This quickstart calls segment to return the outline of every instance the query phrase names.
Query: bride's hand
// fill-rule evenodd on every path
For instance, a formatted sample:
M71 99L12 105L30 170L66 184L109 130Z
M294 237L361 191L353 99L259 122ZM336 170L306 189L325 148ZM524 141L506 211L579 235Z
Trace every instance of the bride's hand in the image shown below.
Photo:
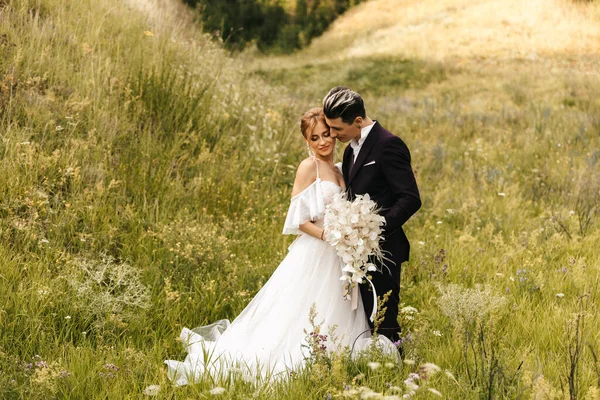
M326 233L324 229L318 226L314 223L311 221L306 222L306 223L299 225L299 230L316 238L325 241L325 237Z

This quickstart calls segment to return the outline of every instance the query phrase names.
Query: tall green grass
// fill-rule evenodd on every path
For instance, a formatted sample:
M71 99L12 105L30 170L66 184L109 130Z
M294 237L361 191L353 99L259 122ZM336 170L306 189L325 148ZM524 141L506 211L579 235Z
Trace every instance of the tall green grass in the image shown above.
M600 232L600 109L598 76L572 71L553 72L542 63L512 61L506 65L447 65L391 58L328 62L325 54L318 64L287 67L274 63L258 71L245 65L242 58L232 58L189 24L177 29L169 18L154 19L125 3L111 1L12 0L0 2L0 271L0 398L137 398L148 385L161 384L160 397L211 397L210 388L225 386L224 398L325 398L330 396L365 397L368 389L398 397L411 392L405 381L410 372L421 372L415 398L434 398L433 387L449 398L596 398L599 389L597 297ZM374 354L353 362L342 355L321 361L291 380L259 389L236 378L175 389L169 385L161 360L185 357L177 336L183 326L191 327L237 316L282 259L292 238L280 236L295 168L304 155L297 120L304 110L316 105L331 85L352 85L364 95L370 116L403 138L409 146L424 206L405 226L413 248L411 261L403 266L401 300L407 307L399 316L404 327L407 356L415 364L387 365ZM420 366L432 361L448 372L428 376Z

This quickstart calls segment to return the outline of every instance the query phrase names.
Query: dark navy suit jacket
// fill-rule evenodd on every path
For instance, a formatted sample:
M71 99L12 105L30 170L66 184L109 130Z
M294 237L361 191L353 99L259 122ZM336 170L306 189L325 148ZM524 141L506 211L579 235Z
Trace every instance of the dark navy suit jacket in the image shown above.
M368 193L371 199L377 203L381 209L380 214L384 216L386 221L384 228L384 241L380 244L387 256L399 267L401 263L409 260L410 244L402 228L403 224L422 206L416 181L411 166L411 158L410 153L406 145L401 139L385 129L376 121L360 150L351 172L349 170L350 160L353 155L353 149L349 145L345 150L343 160L342 169L350 199L353 200L355 196Z

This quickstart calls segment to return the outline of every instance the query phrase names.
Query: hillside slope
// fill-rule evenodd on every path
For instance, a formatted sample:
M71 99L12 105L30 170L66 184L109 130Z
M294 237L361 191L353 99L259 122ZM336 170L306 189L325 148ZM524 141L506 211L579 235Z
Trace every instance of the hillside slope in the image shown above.
M397 55L439 60L455 57L495 57L502 58L525 57L560 53L585 56L600 53L600 26L598 22L600 14L598 4L579 4L563 0L373 0L358 6L338 19L325 35L314 41L308 52L324 54L340 48L339 57L365 56L374 54Z

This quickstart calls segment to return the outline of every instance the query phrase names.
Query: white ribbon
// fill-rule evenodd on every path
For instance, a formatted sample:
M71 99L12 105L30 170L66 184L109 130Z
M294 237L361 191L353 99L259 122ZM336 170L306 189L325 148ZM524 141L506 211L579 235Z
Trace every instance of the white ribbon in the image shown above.
M373 296L373 307L372 312L369 318L371 322L373 322L377 312L378 304L376 290L374 286L374 285L370 279L366 278L367 280L370 284L372 288ZM351 296L352 302L352 310L356 310L358 306L358 301L357 303L358 295L358 286L356 283L353 288Z

